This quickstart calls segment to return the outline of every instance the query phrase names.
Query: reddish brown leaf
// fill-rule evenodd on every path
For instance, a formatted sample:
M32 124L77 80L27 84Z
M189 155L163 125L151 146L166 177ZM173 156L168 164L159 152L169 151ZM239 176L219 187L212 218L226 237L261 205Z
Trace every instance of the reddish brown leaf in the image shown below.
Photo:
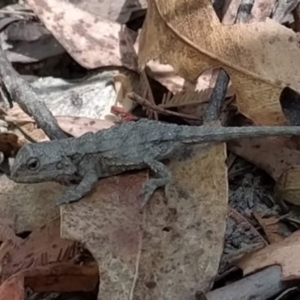
M98 283L99 279L99 272L97 264L93 264L88 266L82 265L74 265L70 263L61 263L45 266L41 266L24 271L25 283L25 287L29 287L31 289L35 292L64 292L89 291L93 291L96 287Z
M24 300L24 278L23 274L18 274L12 277L11 277L1 284L0 289L0 300Z
M60 220L58 217L57 219L41 228L41 229L34 232L17 247L12 250L6 258L2 268L2 280L6 279L12 275L29 268L55 263L63 261L68 261L74 257L76 253L75 242L63 239L60 236Z

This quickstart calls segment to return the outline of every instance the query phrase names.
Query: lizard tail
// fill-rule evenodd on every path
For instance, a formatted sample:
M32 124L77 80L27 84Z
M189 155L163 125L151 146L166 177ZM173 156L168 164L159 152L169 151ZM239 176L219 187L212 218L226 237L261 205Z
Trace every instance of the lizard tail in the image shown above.
M300 126L264 126L224 127L212 127L206 126L196 127L192 126L196 130L190 130L189 135L187 131L182 137L184 142L191 143L197 143L201 142L204 143L208 142L227 141L238 139L252 138L256 138L270 136L292 136L290 135L300 136Z

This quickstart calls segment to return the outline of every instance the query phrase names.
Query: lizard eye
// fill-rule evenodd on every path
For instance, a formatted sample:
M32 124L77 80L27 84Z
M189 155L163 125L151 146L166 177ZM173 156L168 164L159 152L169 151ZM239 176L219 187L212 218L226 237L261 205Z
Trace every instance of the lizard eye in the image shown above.
M32 171L33 171L39 168L40 164L39 160L35 158L32 158L28 160L27 164L27 168Z

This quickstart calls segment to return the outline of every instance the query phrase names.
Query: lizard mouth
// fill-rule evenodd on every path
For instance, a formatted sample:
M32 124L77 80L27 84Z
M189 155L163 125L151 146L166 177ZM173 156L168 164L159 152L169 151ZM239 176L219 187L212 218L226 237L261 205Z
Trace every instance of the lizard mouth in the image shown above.
M56 181L57 182L62 185L66 186L75 185L79 183L79 181L76 177L75 179L72 175L70 178L66 178L65 176L60 176L62 177L58 177Z

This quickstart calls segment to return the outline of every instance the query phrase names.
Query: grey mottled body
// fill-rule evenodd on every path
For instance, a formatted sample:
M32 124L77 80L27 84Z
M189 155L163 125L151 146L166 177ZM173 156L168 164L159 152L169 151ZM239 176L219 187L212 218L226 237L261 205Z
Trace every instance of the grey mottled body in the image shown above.
M88 133L78 138L71 138L25 145L18 153L11 171L11 179L16 182L33 183L47 181L69 182L77 183L76 187L66 191L58 203L67 203L79 200L93 188L98 179L115 175L131 170L149 168L156 174L155 178L150 179L145 185L142 192L143 205L147 202L155 190L168 184L171 177L170 173L161 161L172 156L173 151L187 144L194 144L233 140L242 138L261 137L273 135L300 135L300 126L260 127L220 127L198 126L183 126L147 120L141 120L137 122L128 122L94 133Z

